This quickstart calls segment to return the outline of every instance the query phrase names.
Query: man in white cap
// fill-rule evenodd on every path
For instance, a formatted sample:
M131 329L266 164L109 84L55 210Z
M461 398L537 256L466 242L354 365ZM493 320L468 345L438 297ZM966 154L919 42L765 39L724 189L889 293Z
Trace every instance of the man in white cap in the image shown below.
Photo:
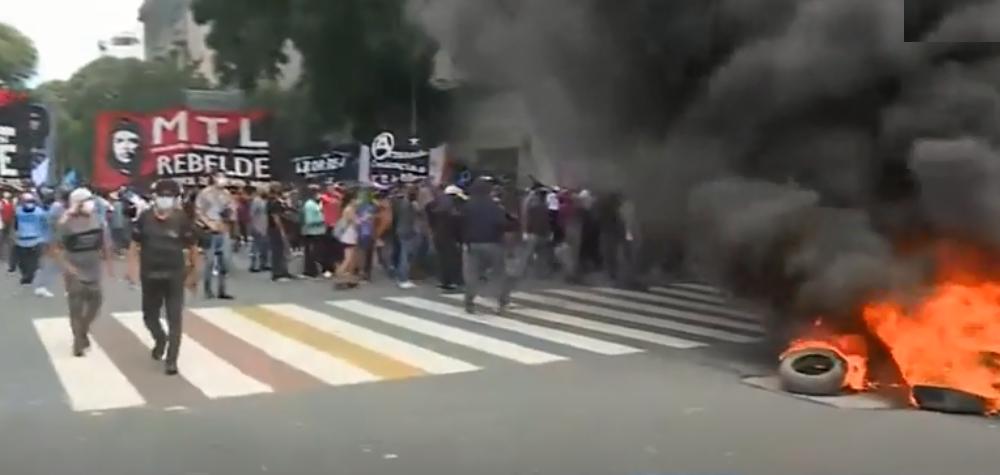
M461 207L467 198L463 189L455 185L449 185L444 189L444 193L437 196L425 207L434 247L438 260L438 267L441 289L449 292L456 290L463 283L462 266L462 253L460 241L460 224L459 220Z
M103 302L103 295L101 283L102 266L110 276L112 272L111 261L110 235L103 218L99 213L96 200L92 192L85 188L78 188L70 193L68 207L56 223L53 235L52 246L53 257L63 270L66 286L71 326L73 334L73 356L81 357L90 346L89 335L90 326L97 316Z

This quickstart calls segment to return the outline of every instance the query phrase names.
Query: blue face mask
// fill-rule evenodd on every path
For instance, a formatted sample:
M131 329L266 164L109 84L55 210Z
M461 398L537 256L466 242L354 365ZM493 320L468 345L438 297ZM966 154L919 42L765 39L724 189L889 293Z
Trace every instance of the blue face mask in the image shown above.
M36 208L36 204L32 202L30 203L25 203L23 206L23 208L27 211L32 211Z

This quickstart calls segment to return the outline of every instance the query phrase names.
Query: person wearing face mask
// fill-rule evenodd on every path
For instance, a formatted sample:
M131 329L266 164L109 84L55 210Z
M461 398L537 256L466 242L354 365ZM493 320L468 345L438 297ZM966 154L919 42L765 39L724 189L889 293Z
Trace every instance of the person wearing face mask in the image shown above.
M78 188L70 193L68 207L55 225L52 244L52 254L55 261L63 271L68 301L69 314L73 336L73 355L81 358L90 346L89 330L100 310L103 300L101 281L102 267L111 276L111 242L109 230L99 213L95 197L91 191L85 188Z
M206 298L218 297L227 301L234 298L226 292L226 276L228 271L232 246L230 235L230 227L235 215L235 200L226 188L228 181L224 171L217 170L212 173L212 185L205 188L197 196L195 202L195 214L197 223L207 235L204 239L203 246L204 254L207 260L203 277L204 291ZM214 274L218 273L217 293L213 293L212 285Z
M30 193L26 193L21 196L20 203L16 210L14 223L15 229L15 241L14 256L21 273L20 285L29 285L34 282L47 230L47 212L39 206L36 196Z
M129 252L129 281L141 283L143 319L155 342L151 352L153 360L161 360L166 353L165 372L170 376L178 373L177 362L182 333L182 318L185 287L193 293L197 290L199 254L191 221L180 205L180 187L174 180L160 179L153 187L153 205L139 216L133 228L133 242ZM161 310L165 310L168 332L164 332L160 321Z

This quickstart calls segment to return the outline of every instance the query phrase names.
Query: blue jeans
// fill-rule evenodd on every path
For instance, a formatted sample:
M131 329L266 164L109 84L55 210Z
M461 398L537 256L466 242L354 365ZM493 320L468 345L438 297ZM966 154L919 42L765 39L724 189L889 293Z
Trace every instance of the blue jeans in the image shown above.
M228 271L231 246L231 240L228 234L224 233L219 233L210 235L205 252L205 263L203 275L205 293L210 295L213 276L213 270L218 270L218 294L224 294L226 287L226 275Z
M396 277L399 282L406 282L410 280L410 271L411 263L422 241L419 235L415 235L407 237L398 236L398 241L399 251L398 264L396 268Z
M253 241L250 258L251 262L250 267L253 270L261 270L270 267L270 246L267 234L252 230L251 234Z
M56 273L57 273L56 264L48 254L49 250L49 244L42 244L38 247L39 251L39 257L37 271L34 282L36 288L48 288L52 282Z

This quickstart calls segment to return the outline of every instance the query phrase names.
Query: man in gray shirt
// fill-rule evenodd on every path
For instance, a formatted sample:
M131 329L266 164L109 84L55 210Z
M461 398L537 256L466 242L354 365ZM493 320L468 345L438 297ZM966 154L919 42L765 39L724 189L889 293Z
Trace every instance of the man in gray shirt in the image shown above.
M230 233L230 227L235 217L235 201L227 189L227 177L223 171L217 170L212 173L212 184L204 189L197 195L195 204L197 224L209 234L204 243L204 252L206 263L203 279L205 296L209 298L217 297L226 300L234 298L226 292L226 275L229 271L231 246ZM212 284L214 272L218 272L218 294L213 293Z
M101 274L104 269L111 274L110 247L110 237L104 220L98 213L94 195L87 188L78 188L70 194L69 205L55 224L52 245L54 257L64 271L69 306L70 320L74 338L73 351L74 356L81 357L90 346L89 329L99 312L103 301L101 282Z

